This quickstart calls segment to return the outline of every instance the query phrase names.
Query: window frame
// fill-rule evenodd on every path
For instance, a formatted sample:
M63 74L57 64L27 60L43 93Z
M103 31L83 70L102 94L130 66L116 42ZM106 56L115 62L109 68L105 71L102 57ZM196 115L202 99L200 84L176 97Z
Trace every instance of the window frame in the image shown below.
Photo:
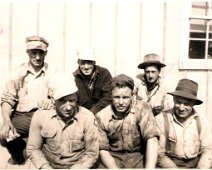
M182 12L181 19L182 24L181 25L181 33L182 31L181 38L181 47L180 54L179 69L183 69L202 70L212 70L212 59L190 59L189 56L189 43L190 37L189 39L190 31L190 18L195 19L207 19L212 20L212 16L210 17L197 16L191 15L192 6L192 2L196 2L195 1L189 0L188 1L184 1L181 5ZM206 0L203 2L208 2ZM202 2L204 1L200 1Z

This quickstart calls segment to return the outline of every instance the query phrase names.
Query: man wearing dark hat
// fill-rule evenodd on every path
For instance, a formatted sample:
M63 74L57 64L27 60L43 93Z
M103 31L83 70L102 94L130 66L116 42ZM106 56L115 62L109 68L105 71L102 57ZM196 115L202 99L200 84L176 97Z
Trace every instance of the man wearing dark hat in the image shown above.
M207 169L211 168L212 162L212 140L211 131L208 123L206 119L203 114L199 114L195 111L194 106L202 104L202 101L197 98L198 84L191 80L187 79L183 79L179 81L177 86L174 92L170 93L173 97L174 101L174 107L168 111L164 111L157 115L156 118L160 135L159 147L158 166L162 168L203 168Z
M155 168L158 152L158 135L156 122L151 109L147 103L140 101L133 103L133 95L134 83L133 79L128 76L121 74L122 75L115 76L112 80L112 104L106 107L96 114L96 117L99 123L100 141L100 154L101 162L99 166L101 168L133 168Z
M88 109L95 114L102 109L111 103L110 84L112 77L110 73L106 68L96 65L95 53L95 49L93 48L88 47L86 48L80 49L77 51L78 59L78 63L79 67L78 68L73 74L75 77L76 84L78 88L79 89L77 93L78 97L78 104Z
M172 105L172 100L168 99L171 98L167 95L165 86L162 84L160 75L161 69L162 68L166 66L165 64L161 63L160 58L157 54L147 54L144 58L143 63L139 64L138 67L140 69L144 69L144 74L141 74L137 75L137 79L135 91L136 97L138 99L149 103L152 108L154 116L155 116L163 110L168 110Z
M47 79L50 74L50 70L48 64L44 62L47 52L47 48L49 44L44 38L37 36L31 36L26 38L27 53L29 57L29 62L21 65L15 72L10 80L6 83L6 87L2 95L1 100L1 107L3 120L3 124L0 130L0 136L1 144L6 147L11 155L11 158L9 159L9 163L14 164L22 164L25 160L25 156L23 152L26 145L25 139L28 137L28 134L31 118L34 112L40 108L44 107L47 109L51 107L51 100L48 99Z

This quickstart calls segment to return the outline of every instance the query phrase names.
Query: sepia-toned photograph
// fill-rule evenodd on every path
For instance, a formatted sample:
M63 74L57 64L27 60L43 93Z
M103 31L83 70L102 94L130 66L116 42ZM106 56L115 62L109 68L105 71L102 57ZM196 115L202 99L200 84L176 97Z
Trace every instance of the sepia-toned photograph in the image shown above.
M0 169L127 169L159 168L208 169L212 168L212 114L212 1L206 0L188 0L184 1L172 0L40 0L0 0L0 98L1 102L0 113Z

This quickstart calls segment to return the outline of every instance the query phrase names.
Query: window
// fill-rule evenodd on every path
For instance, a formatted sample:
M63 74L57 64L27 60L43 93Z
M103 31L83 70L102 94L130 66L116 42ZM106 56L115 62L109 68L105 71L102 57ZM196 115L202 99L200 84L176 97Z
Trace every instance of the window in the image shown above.
M187 40L183 39L187 44L186 46L185 44L186 50L184 47L183 54L181 54L185 57L181 60L180 68L185 69L212 69L212 2L210 1L203 1L199 2L195 1L190 1L184 8L185 11L187 7L187 14L188 22L187 29L188 31ZM186 14L181 16L186 17ZM186 23L187 22L183 19L185 21L182 21ZM185 25L184 30L186 27ZM186 60L185 58L186 55Z

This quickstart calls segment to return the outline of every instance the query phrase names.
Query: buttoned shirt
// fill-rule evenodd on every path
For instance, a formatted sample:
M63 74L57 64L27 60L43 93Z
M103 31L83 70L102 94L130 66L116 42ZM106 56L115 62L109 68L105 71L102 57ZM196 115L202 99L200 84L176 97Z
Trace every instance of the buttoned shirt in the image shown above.
M93 166L96 161L98 157L99 151L98 130L95 119L94 114L82 107L79 107L79 111L75 115L73 119L69 121L71 123L65 124L57 114L55 110L49 110L37 111L33 116L32 120L29 134L29 138L27 146L27 152L36 168L40 168L46 164L50 164L54 168L89 168Z
M47 63L45 63L42 69L37 73L36 73L29 67L28 63L25 63L20 66L12 76L10 80L6 83L6 87L4 91L3 92L1 99L1 104L5 102L10 104L13 108L16 106L15 110L21 112L27 112L31 110L39 108L39 105L41 101L47 99L48 95L48 77L52 76L51 75L51 72Z
M194 158L201 154L200 160L198 164L199 167L208 168L210 168L211 164L212 156L212 138L210 128L208 123L204 117L204 116L199 114L195 111L194 110L195 113L191 116L189 118L185 123L184 125L179 122L176 118L174 114L174 110L173 109L168 112L167 112L169 127L169 135L168 137L169 141L166 141L164 122L164 118L162 114L162 113L156 116L156 119L158 126L160 137L159 145L160 143L159 152L159 160L158 158L159 164L163 167L168 167L169 165L170 160L169 156L173 156L180 159L182 158L187 159ZM166 148L166 142L170 142L171 147L169 148L171 149L169 153L172 155L168 154L165 148ZM199 117L201 127L201 131L199 135L198 128L196 117Z
M161 108L161 110L168 110L172 108L173 104L172 98L171 96L167 94L166 89L163 83L161 81L159 76L159 79L157 81L157 85L150 91L147 90L147 85L146 81L144 77L144 75L138 75L136 81L135 86L135 90L136 98L143 101L148 102L152 108L152 109L157 108Z
M158 136L157 128L155 120L150 107L146 103L140 102L135 102L131 107L128 114L122 119L117 118L112 108L112 104L108 106L99 112L98 112L96 116L99 123L100 129L100 149L104 150L113 151L121 151L138 152L142 149L141 141L146 141L151 138Z

